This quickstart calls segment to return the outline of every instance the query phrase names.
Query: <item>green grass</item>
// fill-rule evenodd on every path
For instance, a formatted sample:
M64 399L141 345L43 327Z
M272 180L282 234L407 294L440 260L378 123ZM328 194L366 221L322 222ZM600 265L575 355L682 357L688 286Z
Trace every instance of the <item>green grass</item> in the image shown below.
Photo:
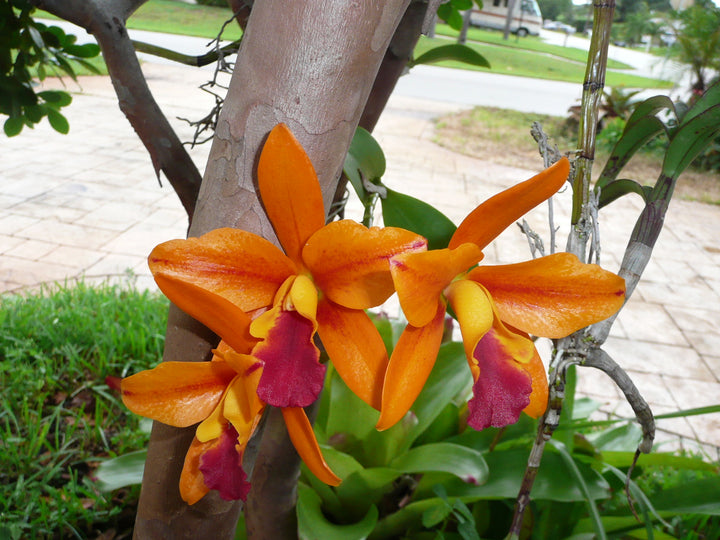
M528 50L505 47L488 46L482 43L469 42L468 45L487 59L491 65L491 69L472 66L456 61L443 61L436 65L447 67L470 69L484 71L501 74L569 82L582 84L585 72L584 64L543 54L539 54ZM606 85L611 86L623 86L633 88L671 88L673 83L627 74L608 71L606 75ZM415 50L415 57L434 47L447 44L449 40L445 38L431 38L421 37Z
M232 12L227 8L223 8L189 4L175 0L150 0L140 7L128 20L128 27L134 29L200 37L212 39L216 37L222 25L232 17ZM241 37L242 33L237 23L228 24L223 35L223 39L230 40L235 40Z
M517 49L526 50L538 53L545 54L578 62L584 65L587 59L587 51L575 48L550 44L543 41L537 36L527 36L523 38L512 36L507 40L503 40L503 33L499 31L484 30L470 27L467 35L468 41L482 43ZM444 24L437 24L435 34L456 38L460 33ZM633 69L630 65L609 58L608 67L612 69Z
M100 493L93 479L93 472L102 459L144 447L147 441L147 423L127 411L115 390L110 389L104 381L107 376L120 377L157 364L162 352L168 302L163 297L110 286L92 287L81 284L71 288L48 289L30 296L8 295L0 297L0 516L0 538L93 538L112 527L119 531L132 526L137 488L116 491L111 494Z

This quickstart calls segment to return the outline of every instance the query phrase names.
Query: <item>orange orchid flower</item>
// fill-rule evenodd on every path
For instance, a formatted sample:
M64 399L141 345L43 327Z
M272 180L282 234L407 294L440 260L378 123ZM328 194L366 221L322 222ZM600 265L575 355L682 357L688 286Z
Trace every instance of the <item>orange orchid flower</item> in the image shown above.
M536 349L528 334L551 338L561 338L615 313L624 304L625 280L595 265L581 263L573 254L559 253L518 264L474 267L483 257L482 250L506 228L524 214L554 194L564 184L569 172L569 161L564 159L530 179L496 195L478 206L458 227L446 249L400 254L391 259L391 272L401 305L409 324L397 344L386 371L378 429L385 429L393 425L405 415L422 388L434 364L442 337L444 312L449 301L460 325L467 358L475 381L469 407L468 425L479 430L491 426L500 427L517 421L521 411L537 418L546 410L548 391L546 373Z
M312 163L286 125L280 124L271 131L261 153L258 165L258 185L260 197L284 252L267 240L249 232L226 228L212 231L198 238L170 241L157 246L149 256L149 266L159 287L173 303L214 331L237 352L261 340L252 353L264 365L257 392L263 403L282 408L304 407L315 401L323 385L325 366L319 362L319 351L313 342L316 331L339 374L359 397L376 408L380 409L382 381L388 360L382 339L364 310L382 304L394 291L388 259L400 253L427 249L424 237L398 228L367 228L349 219L326 224L322 193ZM244 322L257 315L249 326Z
M263 370L261 361L251 355L237 353L222 341L210 362L165 362L153 369L141 372L124 379L121 384L122 399L128 408L138 414L177 427L188 427L199 422L194 439L187 453L180 479L180 495L189 504L193 504L214 488L224 500L246 499L250 486L242 466L244 450L262 415L266 405L257 396L257 388ZM337 485L341 482L324 460L309 421L303 409L294 407L281 409L291 439L299 455L317 477L330 485Z

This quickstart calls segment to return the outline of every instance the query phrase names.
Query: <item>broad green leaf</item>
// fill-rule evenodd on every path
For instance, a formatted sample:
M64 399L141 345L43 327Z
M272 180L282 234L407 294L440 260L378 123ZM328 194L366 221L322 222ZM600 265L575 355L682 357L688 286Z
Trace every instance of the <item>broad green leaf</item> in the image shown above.
M595 185L595 189L607 190L609 184L615 180L620 172L636 152L641 148L651 139L666 129L665 124L655 116L650 115L639 119L632 124L627 124L620 138L612 149L611 154Z
M465 45L457 44L450 44L436 47L427 51L418 57L413 59L409 65L411 67L422 64L430 64L448 60L452 60L462 62L471 65L490 68L490 64L485 57L473 49Z
M355 472L363 470L363 467L355 458L348 454L326 445L322 445L321 448L323 456L330 467L339 477L343 479Z
M444 442L436 443L416 447L396 457L390 464L391 468L407 473L447 472L456 476L464 481L477 485L484 482L488 473L488 467L482 454L476 450L460 445Z
M453 7L459 11L464 11L472 8L473 6L472 0L451 0L451 5L452 3Z
M642 432L640 427L635 423L627 423L619 426L611 427L607 429L587 434L586 437L601 451L630 451L636 449L642 437Z
M336 524L329 521L322 512L322 500L312 489L302 484L298 484L297 514L298 518L298 537L304 540L361 540L367 538L377 524L378 512L376 506L371 506L366 515L360 521L350 524Z
M63 134L67 134L69 131L69 124L66 118L60 113L56 110L48 107L47 110L47 116L50 123L53 128L56 131Z
M453 6L451 2L441 4L437 9L438 17L443 20L452 28L456 30L461 30L463 23L463 18L457 9Z
M7 137L12 137L17 135L21 132L24 125L24 119L21 117L9 117L4 123L4 131Z
M707 478L684 482L678 486L665 489L651 498L653 505L658 512L689 513L696 513L720 516L720 475Z
M445 520L452 511L452 507L448 505L444 500L442 502L425 510L422 514L421 521L424 528L432 528Z
M446 405L465 393L464 390L469 388L472 384L472 376L468 367L462 343L450 342L441 346L434 366L423 389L413 405L412 410L417 418L417 423L410 431L406 442L407 448L429 427L442 412Z
M634 109L626 124L626 130L628 125L629 126L646 117L652 116L654 117L660 111L667 109L674 113L675 109L675 106L669 96L659 95L647 99L637 104Z
M330 399L325 433L328 438L345 437L345 443L351 447L356 442L364 439L373 431L380 413L361 400L347 387L335 370L330 378L330 385L329 389ZM344 449L343 443L338 448Z
M631 179L619 179L611 182L601 189L600 194L598 207L602 208L626 194L631 193L636 193L642 197L645 202L647 202L653 189L652 186L643 186Z
M649 538L645 531L645 524L639 521L632 515L626 516L604 516L601 518L603 526L606 532L612 534L621 536L613 536L614 538L633 539ZM585 539L593 540L598 537L593 533L593 527L590 519L580 519L574 529L575 534L564 540ZM653 535L655 540L677 540L677 536L670 536L664 533L659 529L653 529Z
M362 180L375 183L384 175L386 167L385 157L381 147L370 133L362 127L357 127L345 159L343 169L361 201L366 202L368 195Z
M123 487L141 483L147 454L147 450L141 450L119 456L102 462L95 472L98 488L105 493Z
M25 115L28 120L34 124L39 123L42 119L46 112L46 105L33 105L25 108Z
M70 94L63 91L49 90L47 91L38 92L37 96L43 99L47 103L52 104L56 107L62 107L70 105L72 101L72 98Z
M705 112L708 109L720 103L720 80L711 85L699 99L690 108L682 118L681 125L686 123L700 114Z
M656 466L669 467L680 470L699 470L712 471L716 470L716 466L706 462L700 458L694 457L683 456L672 453L658 452L653 451L649 454L641 456L637 464L642 467L649 466ZM629 467L633 462L635 455L635 451L610 451L606 450L602 452L602 459L605 464L621 468Z
M446 248L456 229L455 225L443 214L430 205L416 198L388 189L386 197L381 199L384 226L403 228L424 236L428 241L428 249L439 249Z
M662 174L676 179L707 146L720 130L720 101L694 117L688 121L684 121L680 127L675 131L666 153L662 169Z
M515 499L526 467L530 446L504 449L496 449L492 452L484 454L489 470L487 481L483 485L473 486L458 480L452 480L445 483L449 496L458 496L466 503L481 499L499 499L508 498ZM554 447L546 447L533 489L532 495L534 500L552 500L564 502L576 502L585 498L575 477L568 468L565 462ZM587 463L577 461L576 465L593 500L609 498L610 486L604 478Z
M63 51L67 54L81 58L91 58L96 56L100 53L100 49L98 45L94 43L87 43L82 45L77 45L73 44L65 47Z
M342 501L344 510L354 516L364 515L370 506L380 502L384 494L391 490L394 482L401 476L400 472L389 468L379 467L377 468L367 468L351 474L336 488L337 497Z

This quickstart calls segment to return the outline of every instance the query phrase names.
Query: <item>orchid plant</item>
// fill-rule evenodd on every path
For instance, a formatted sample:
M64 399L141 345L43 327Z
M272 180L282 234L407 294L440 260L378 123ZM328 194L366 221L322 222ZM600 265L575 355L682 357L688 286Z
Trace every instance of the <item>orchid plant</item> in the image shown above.
M209 363L168 362L122 380L122 400L134 412L176 427L198 426L179 481L182 498L192 505L214 488L225 499L245 499L250 487L242 466L244 451L267 405L281 408L291 440L311 472L324 483L337 486L342 480L326 463L303 408L316 401L324 385L326 355L350 391L379 412L376 428L383 431L407 415L430 373L440 350L448 303L459 322L474 385L467 424L478 430L515 423L523 411L534 418L546 411L548 386L545 370L529 334L557 338L614 314L624 302L624 280L594 265L584 264L571 254L558 254L514 265L479 266L483 249L511 223L555 193L565 183L570 168L566 158L538 175L499 194L477 207L459 226L445 248L428 250L426 238L399 227L369 228L348 219L326 223L322 194L311 162L286 125L280 124L269 133L258 163L258 191L283 251L265 238L237 229L217 229L197 238L169 241L154 248L148 261L157 284L173 303L217 333L222 340ZM381 305L396 291L408 323L389 357L381 336L365 310Z

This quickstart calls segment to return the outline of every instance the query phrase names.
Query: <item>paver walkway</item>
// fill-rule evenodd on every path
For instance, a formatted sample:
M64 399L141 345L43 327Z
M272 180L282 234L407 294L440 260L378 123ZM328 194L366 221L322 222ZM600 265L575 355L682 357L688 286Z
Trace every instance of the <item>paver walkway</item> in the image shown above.
M138 287L155 287L145 265L145 257L156 243L185 235L186 221L182 208L167 182L159 188L147 153L119 110L108 78L98 77L82 80L83 92L67 110L72 132L66 136L55 134L46 123L13 139L0 139L0 293L20 292L36 288L38 284L84 277L85 281L112 279L126 280L129 271ZM657 414L720 403L720 236L720 207L674 200L652 261L637 291L621 315L605 348L630 374ZM536 172L495 165L445 150L432 142L432 118L457 107L446 103L393 98L375 133L387 154L388 171L385 179L390 187L432 202L457 222L487 197ZM206 74L189 69L149 64L143 65L158 102L186 141L192 131L175 117L200 118L212 101L195 87L205 80ZM640 206L633 198L625 198L602 215L603 266L615 271ZM679 445L693 446L693 439L703 442L702 448L716 459L720 440L720 414L658 421L661 431L682 435ZM583 369L579 384L581 391L603 403L602 411L630 414L614 385L602 374ZM516 262L530 258L526 240L512 227L488 248L486 263ZM556 223L563 225L557 239L566 238L569 193L556 196L555 209ZM535 230L547 237L546 207L535 210L527 219ZM203 171L210 145L191 150L196 163Z

